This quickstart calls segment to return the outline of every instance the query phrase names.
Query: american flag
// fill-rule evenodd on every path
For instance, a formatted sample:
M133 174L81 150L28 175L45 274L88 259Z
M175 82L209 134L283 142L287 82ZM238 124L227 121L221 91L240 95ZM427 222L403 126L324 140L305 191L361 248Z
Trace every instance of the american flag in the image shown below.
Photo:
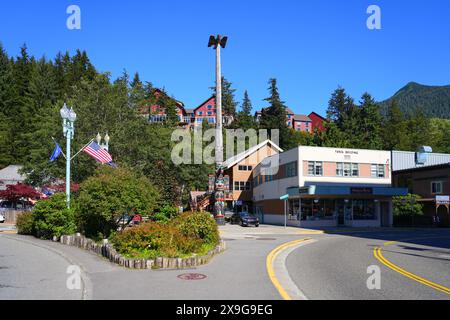
M113 160L111 156L106 150L101 147L95 142L91 142L83 151L85 152L102 164L111 163Z

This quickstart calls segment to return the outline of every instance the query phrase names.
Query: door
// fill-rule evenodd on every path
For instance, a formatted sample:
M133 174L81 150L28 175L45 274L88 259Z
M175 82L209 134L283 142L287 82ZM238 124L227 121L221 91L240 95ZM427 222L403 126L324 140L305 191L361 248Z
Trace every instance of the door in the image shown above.
M336 202L337 209L336 207L337 215L337 222L339 226L341 226L345 225L345 204L344 200L339 200Z

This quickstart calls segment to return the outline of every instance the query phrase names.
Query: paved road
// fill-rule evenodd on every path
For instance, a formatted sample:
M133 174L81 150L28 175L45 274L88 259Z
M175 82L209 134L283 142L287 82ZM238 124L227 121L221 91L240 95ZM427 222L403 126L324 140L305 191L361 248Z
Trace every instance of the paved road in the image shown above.
M256 299L267 300L280 299L278 292L272 284L266 270L266 257L273 248L287 241L298 238L295 234L276 234L268 237L268 233L277 233L269 227L243 229L238 226L230 226L223 235L227 243L227 250L213 259L208 265L189 270L160 271L150 270L128 270L113 264L95 255L77 248L65 246L55 243L17 235L0 235L0 256L3 256L0 264L10 266L9 273L0 272L0 282L12 286L0 288L0 298L40 298L51 299L55 297L68 298L81 298L81 291L76 296L73 292L59 293L41 289L39 279L53 279L51 284L59 290L65 291L66 273L67 264L56 251L75 262L85 271L86 299L154 299L209 300ZM206 275L205 280L190 281L178 279L179 275L193 272ZM25 276L35 265L39 265L39 271ZM24 287L20 291L11 287Z
M257 229L228 226L222 229L222 237L226 240L228 248L225 252L215 257L210 264L190 270L157 271L153 270L127 270L86 251L76 248L23 236L0 233L0 299L179 299L210 300L255 299L266 300L281 299L280 294L271 281L266 268L266 260L269 253L283 243L308 237L316 241L298 248L288 255L285 261L286 267L292 280L309 299L448 299L450 296L412 280L388 268L374 257L373 249L383 245L382 255L393 263L434 283L450 287L450 231L397 231L357 232L337 234L322 234L299 229L262 226ZM83 272L83 290L67 290L67 267L73 264L79 265ZM367 268L371 265L378 265L381 269L381 290L368 290L366 286ZM193 272L207 276L204 280L190 281L178 279L179 275ZM384 245L386 241L411 238L426 238L421 240L412 240Z
M406 231L391 231L387 230L378 232L358 232L313 236L318 241L293 251L287 259L286 265L292 280L308 299L408 299L450 299L450 293L445 293L425 285L391 269L374 257L374 248L381 246L384 258L394 265L411 274L445 287L450 289L450 231L440 230ZM369 290L366 285L368 277L367 268L372 265L379 266L381 271L381 290ZM401 241L388 243L392 240Z

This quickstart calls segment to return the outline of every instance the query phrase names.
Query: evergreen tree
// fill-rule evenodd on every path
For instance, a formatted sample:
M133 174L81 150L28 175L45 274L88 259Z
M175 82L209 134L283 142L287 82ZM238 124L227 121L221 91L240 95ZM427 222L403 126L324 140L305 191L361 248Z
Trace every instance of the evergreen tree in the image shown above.
M235 100L235 94L236 90L232 88L232 83L222 76L222 86L221 84L222 92L222 108L224 113L229 116L235 117L236 115L237 102ZM216 94L216 87L211 87L211 88L213 92L215 96Z
M389 105L387 111L387 115L383 122L382 134L383 146L384 150L409 150L410 146L410 142L408 136L408 132L407 123L405 117L398 106L396 100L392 100Z
M235 126L244 130L247 130L251 128L255 128L255 122L254 118L251 114L252 108L252 104L247 91L244 92L244 97L243 102L241 107L241 111L237 114L237 117L235 122Z
M269 136L273 136L270 134L270 130L277 129L279 130L279 135L280 145L282 149L288 150L297 146L293 140L292 142L290 131L291 130L287 125L287 114L286 107L280 97L277 85L277 80L273 78L269 80L269 98L263 99L269 103L269 108L263 109L261 117L260 124L261 128L269 130Z
M12 144L10 143L14 136L14 130L12 124L12 118L13 105L14 105L16 96L12 84L13 80L12 69L12 64L7 54L4 50L2 45L0 43L0 169L10 164L15 162Z
M381 123L382 119L379 107L369 93L364 93L362 97L359 113L359 131L357 136L359 140L358 147L366 149L373 149L377 150L382 149L383 145L381 135Z

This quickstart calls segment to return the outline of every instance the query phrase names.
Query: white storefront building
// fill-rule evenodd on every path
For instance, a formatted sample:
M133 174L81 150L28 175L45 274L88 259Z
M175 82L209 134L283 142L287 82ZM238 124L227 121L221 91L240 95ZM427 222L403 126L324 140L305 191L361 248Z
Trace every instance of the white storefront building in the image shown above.
M286 152L265 159L253 172L253 200L255 211L263 223L274 224L284 224L286 215L288 225L306 227L332 227L336 226L367 227L392 226L393 221L392 196L406 195L407 189L392 187L391 151L385 151L312 147L301 146ZM279 198L286 194L290 195L285 208L285 202Z

